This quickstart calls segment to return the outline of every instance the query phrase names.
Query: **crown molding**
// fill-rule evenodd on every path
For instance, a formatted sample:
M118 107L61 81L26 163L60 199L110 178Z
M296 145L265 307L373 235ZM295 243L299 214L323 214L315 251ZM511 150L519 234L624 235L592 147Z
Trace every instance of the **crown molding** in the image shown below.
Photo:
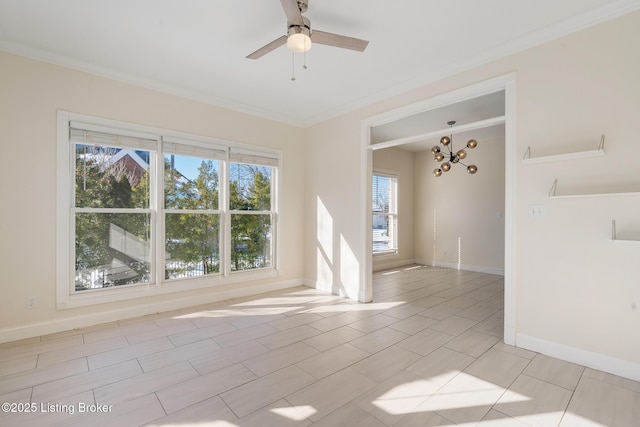
M618 0L601 7L524 36L501 46L461 60L436 70L415 69L413 74L422 77L396 84L386 89L320 113L304 118L298 118L273 112L267 109L213 95L209 95L182 87L168 84L115 70L111 68L76 60L63 55L58 55L44 50L26 46L6 40L0 40L0 50L5 52L80 71L144 88L261 118L297 127L306 128L415 89L522 51L616 18L640 9L640 0Z

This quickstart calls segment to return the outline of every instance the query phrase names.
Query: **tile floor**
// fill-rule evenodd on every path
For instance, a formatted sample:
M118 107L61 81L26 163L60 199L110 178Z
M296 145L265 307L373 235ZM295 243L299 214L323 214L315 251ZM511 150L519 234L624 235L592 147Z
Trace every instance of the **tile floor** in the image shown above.
M503 282L500 276L416 266L374 274L374 303L362 304L302 287L188 309L0 345L0 402L15 403L12 409L33 410L29 413L0 412L0 425L25 427L66 425L161 426L347 426L352 427L407 426L640 426L640 383L502 344Z

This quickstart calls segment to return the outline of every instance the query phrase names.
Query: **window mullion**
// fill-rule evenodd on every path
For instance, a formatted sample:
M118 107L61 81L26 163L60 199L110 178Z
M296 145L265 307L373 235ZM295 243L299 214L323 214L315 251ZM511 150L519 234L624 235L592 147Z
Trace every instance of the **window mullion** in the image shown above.
M232 214L247 215L270 215L274 212L272 211L264 211L244 210L230 210L231 215Z
M155 274L154 281L156 287L161 287L165 276L164 272L165 268L165 226L164 203L164 157L162 150L163 139L161 136L157 138L157 144L154 162L153 163L153 170L151 186L152 200L153 201L152 208L155 214L155 230L152 226L152 235L155 239L154 270Z
M146 213L150 214L153 213L153 209L135 208L98 208L84 207L86 208L73 207L72 210L75 213L126 213L141 214Z
M69 205L69 228L68 232L69 238L69 247L67 252L69 257L69 262L67 263L68 277L68 283L69 295L76 294L75 281L75 277L76 271L75 267L76 253L76 245L74 244L76 237L76 187L75 179L76 173L76 157L75 150L76 144L72 143L70 139L71 130L69 126L69 121L66 120L68 144L68 157L69 161L68 176L68 189L70 196Z
M278 229L277 228L277 214L273 208L272 204L272 211L270 216L271 228L271 232L270 253L272 265L273 267L278 268L278 262L276 250L277 234Z
M203 209L202 210L196 209L164 209L164 213L167 214L221 214L221 210L217 210Z
M222 162L220 184L220 207L222 211L220 218L220 226L222 231L219 235L222 255L221 273L224 277L228 277L231 269L231 229L230 198L229 194L230 190L230 150L227 150L226 159Z
M69 294L71 295L76 293L75 282L76 268L75 270L76 250L76 245L74 244L76 237L76 223L75 204L72 200L72 206L69 210L69 241L70 243L69 247L69 251L70 261L67 266L68 271L70 280L68 282L69 290ZM75 200L75 195L73 195L73 200Z

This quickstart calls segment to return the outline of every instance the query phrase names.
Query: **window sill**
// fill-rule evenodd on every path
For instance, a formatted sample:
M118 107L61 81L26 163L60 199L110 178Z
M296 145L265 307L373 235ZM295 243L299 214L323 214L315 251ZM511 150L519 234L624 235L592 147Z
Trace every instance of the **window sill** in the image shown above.
M382 251L372 253L374 258L385 257L391 257L396 256L398 255L398 251L394 249L395 250Z
M213 290L217 287L239 283L276 277L280 273L274 268L263 268L261 269L233 272L228 276L212 275L203 277L180 279L145 285L135 285L119 288L118 287L92 290L74 294L67 295L57 301L57 309L61 310L115 302L126 301L141 298L145 298L194 290L201 290L206 289Z

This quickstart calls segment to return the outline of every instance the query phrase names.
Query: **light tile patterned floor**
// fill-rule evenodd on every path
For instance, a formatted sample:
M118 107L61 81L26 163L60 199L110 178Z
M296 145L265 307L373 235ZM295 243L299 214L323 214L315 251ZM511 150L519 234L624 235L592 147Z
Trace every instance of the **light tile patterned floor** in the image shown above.
M87 426L188 425L228 427L237 426L347 426L351 427L416 426L640 426L640 383L502 344L503 282L500 276L417 266L413 266L374 274L374 304L361 304L303 287L130 320L0 345L0 402L14 403L14 409L33 410L29 413L0 412L0 425L23 427L69 425ZM86 411L96 404L107 413Z

